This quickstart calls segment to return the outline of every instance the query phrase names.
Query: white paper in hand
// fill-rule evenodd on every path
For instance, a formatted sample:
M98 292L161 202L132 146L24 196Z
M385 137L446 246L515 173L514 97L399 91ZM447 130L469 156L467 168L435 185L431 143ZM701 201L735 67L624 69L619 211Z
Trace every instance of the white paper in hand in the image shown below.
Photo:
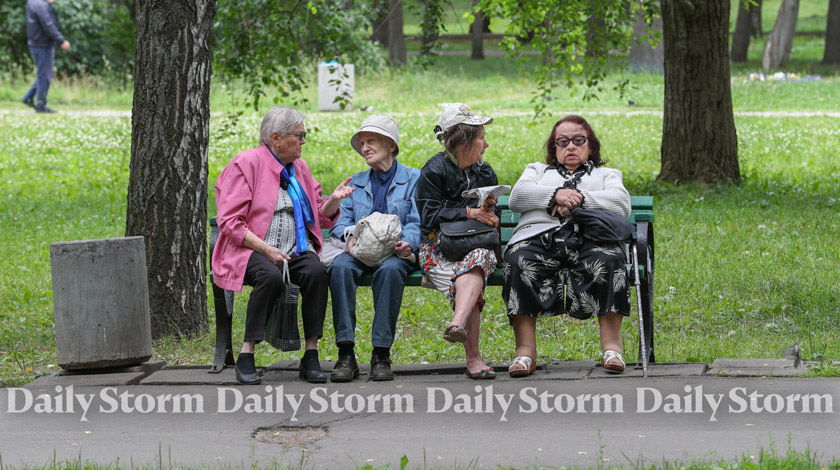
M494 186L488 186L467 190L462 193L462 197L469 198L478 198L479 202L477 207L482 207L485 201L491 194L497 198L500 196L505 194L511 190L511 186L507 185L498 185Z

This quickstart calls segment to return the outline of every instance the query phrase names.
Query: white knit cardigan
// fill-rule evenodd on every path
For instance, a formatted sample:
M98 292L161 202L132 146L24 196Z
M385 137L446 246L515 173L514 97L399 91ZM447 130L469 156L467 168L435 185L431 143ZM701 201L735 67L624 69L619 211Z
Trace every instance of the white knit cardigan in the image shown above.
M522 215L507 246L560 226L566 220L548 215L547 208L557 188L561 188L569 178L561 176L559 172L553 169L547 171L548 165L541 163L533 163L528 165L512 190L509 202L510 209ZM589 174L585 174L579 181L577 188L584 196L583 207L590 209L606 209L626 217L630 216L631 206L629 193L623 185L622 174L619 170L601 167L596 167Z

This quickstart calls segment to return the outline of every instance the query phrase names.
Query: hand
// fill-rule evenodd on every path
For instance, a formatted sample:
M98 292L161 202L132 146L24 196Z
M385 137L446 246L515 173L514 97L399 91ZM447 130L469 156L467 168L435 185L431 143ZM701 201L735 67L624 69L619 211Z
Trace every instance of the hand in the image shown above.
M347 179L337 186L331 196L331 199L341 200L353 194L355 188L350 187L347 185L351 182L352 178L348 177Z
M554 201L556 205L552 213L553 216L559 216L567 217L571 210L581 205L583 201L583 197L578 191L569 189L560 189L555 193Z
M481 208L471 208L469 214L470 214L469 218L477 220L482 223L483 223L492 227L496 227L498 225L499 221L492 209L484 209L488 206L486 204Z
M401 240L402 241L398 241L394 249L395 254L401 257L406 257L410 256L412 252L410 244L406 242Z
M483 209L487 209L491 210L494 209L497 203L497 199L494 194L490 194L485 200L482 206Z
M69 41L65 40L60 46L61 49L65 51L69 50L71 46Z
M272 246L268 246L263 253L273 264L280 266L285 262L292 258L287 254L278 248Z
M348 236L346 242L346 251L352 256L354 256L353 251L353 249L357 241L356 237L352 236Z

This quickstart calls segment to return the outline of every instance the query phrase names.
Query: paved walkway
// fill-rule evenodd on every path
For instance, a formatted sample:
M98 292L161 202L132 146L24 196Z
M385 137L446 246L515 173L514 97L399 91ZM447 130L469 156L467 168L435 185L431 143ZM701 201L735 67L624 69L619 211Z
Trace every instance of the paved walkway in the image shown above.
M803 378L804 369L794 369L788 360L720 359L710 364L651 364L648 379L635 369L618 376L609 375L592 361L542 363L535 376L515 380L500 372L496 380L474 381L464 377L462 364L396 365L394 382L371 382L365 373L352 383L313 385L298 380L295 361L282 361L264 369L262 386L236 386L232 369L209 375L207 367L174 367L158 362L96 374L82 373L41 377L20 389L0 389L0 461L6 466L42 465L80 458L104 465L184 465L234 468L280 464L309 468L353 468L366 465L398 467L404 455L410 469L447 466L489 468L504 466L633 466L663 462L749 458L772 448L785 453L789 448L814 450L824 463L840 457L840 419L833 406L840 401L840 379Z

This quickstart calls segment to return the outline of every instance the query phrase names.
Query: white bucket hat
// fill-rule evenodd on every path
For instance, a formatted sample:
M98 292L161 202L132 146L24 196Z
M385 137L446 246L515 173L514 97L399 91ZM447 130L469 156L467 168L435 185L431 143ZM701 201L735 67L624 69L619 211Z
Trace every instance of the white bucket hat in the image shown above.
M493 122L493 117L479 116L466 105L462 103L448 103L443 105L444 110L439 119L437 125L434 130L435 136L441 141L443 141L443 136L446 131L452 127L459 124L478 125L485 125Z
M389 117L381 115L371 115L364 120L361 127L357 133L353 135L350 144L362 156L359 134L362 132L370 132L382 135L391 139L397 147L393 154L395 158L399 152L399 128L397 122L393 119Z

